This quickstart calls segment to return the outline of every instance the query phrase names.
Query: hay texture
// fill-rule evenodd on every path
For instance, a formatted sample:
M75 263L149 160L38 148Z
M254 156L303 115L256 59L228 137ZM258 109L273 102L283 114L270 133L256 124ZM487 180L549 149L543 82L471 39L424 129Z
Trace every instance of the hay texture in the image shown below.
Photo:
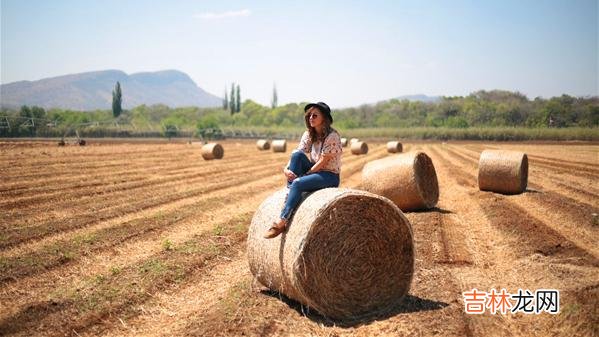
M372 161L366 164L362 171L362 188L367 191L384 196L390 199L403 211L415 210L431 208L435 206L438 200L439 192L438 182L435 169L429 156L420 151L416 151L391 156L381 159Z
M481 154L479 159L478 182L480 190L491 191L506 194L519 194L526 190L528 174L528 162L527 155L522 152L502 150L484 150Z
M391 141L387 143L387 151L390 153L401 153L403 148L402 149L402 144L398 141Z
M330 318L348 321L378 315L391 309L409 290L414 270L414 246L411 225L401 211L388 199L363 191L349 189L327 188L312 193L299 205L285 232L273 239L265 239L261 237L278 218L286 196L286 189L275 192L262 203L254 215L249 229L247 245L250 270L260 283L320 312Z
M208 143L201 148L201 153L202 157L206 160L218 159L222 159L224 155L224 150L223 148L220 144L216 143Z
M365 142L359 141L357 141L350 144L351 148L351 153L355 155L360 155L369 153L368 152L368 146Z
M346 147L348 145L348 141L347 138L342 138L340 139L342 147Z
M269 150L270 148L270 143L268 140L260 139L262 140L258 140L256 144L259 151L260 150Z
M286 152L286 144L287 146L286 140L282 139L284 140L273 140L272 142L272 146L273 152Z

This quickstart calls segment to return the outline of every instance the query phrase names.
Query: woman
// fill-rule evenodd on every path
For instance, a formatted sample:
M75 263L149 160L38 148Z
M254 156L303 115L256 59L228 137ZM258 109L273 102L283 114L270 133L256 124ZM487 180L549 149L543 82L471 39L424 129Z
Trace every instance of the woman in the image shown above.
M333 120L330 109L326 103L319 102L306 105L304 118L307 129L302 136L299 146L292 154L288 165L284 168L283 172L287 179L288 194L279 220L273 223L272 227L265 233L264 238L274 238L284 231L291 216L301 199L301 192L310 192L329 187L338 187L340 180L339 176L340 170L342 149L339 133L331 127Z

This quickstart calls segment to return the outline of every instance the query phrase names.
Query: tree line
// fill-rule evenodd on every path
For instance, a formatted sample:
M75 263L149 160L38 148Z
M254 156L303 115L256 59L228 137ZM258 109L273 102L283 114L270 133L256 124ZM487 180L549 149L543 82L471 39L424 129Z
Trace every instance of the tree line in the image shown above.
M495 91L478 91L466 96L443 97L437 102L424 102L393 99L344 109L333 109L334 126L340 130L388 128L404 129L409 128L441 128L460 129L494 127L561 128L572 127L599 128L599 97L576 97L564 95L547 99L541 98L530 99L518 92L493 90ZM226 106L211 108L188 107L175 109L164 105L139 106L129 110L123 110L115 119L113 110L76 111L23 106L19 109L1 109L0 114L0 137L57 135L75 127L99 130L114 130L124 125L130 126L130 133L147 133L175 136L183 130L203 135L225 127L294 128L303 128L303 108L306 102L276 105L276 88L271 106L265 106L248 99L241 103L239 96L239 86L232 83ZM110 136L115 134L107 131Z

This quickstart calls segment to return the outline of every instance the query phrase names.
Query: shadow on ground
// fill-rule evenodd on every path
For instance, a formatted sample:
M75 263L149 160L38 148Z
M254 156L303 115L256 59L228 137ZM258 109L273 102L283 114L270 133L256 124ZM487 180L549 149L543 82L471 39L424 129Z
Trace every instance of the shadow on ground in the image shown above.
M362 325L366 325L376 321L384 320L400 314L414 313L423 311L440 310L450 305L443 302L425 299L415 296L407 295L400 299L387 312L354 320L337 320L329 318L310 308L276 291L263 289L260 292L264 295L277 298L302 315L319 324L330 327L335 326L346 328L355 327Z

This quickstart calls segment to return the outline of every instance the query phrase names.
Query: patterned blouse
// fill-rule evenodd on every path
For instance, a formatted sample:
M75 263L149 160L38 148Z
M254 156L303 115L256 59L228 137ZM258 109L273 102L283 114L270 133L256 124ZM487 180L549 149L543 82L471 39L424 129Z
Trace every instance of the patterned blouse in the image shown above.
M338 174L340 173L341 163L342 147L339 133L333 129L331 133L325 138L323 146L321 148L321 142L317 141L313 145L310 139L308 131L305 131L301 138L300 143L296 149L310 155L309 156L310 160L313 163L317 162L320 158L321 154L334 154L322 169L328 171Z

